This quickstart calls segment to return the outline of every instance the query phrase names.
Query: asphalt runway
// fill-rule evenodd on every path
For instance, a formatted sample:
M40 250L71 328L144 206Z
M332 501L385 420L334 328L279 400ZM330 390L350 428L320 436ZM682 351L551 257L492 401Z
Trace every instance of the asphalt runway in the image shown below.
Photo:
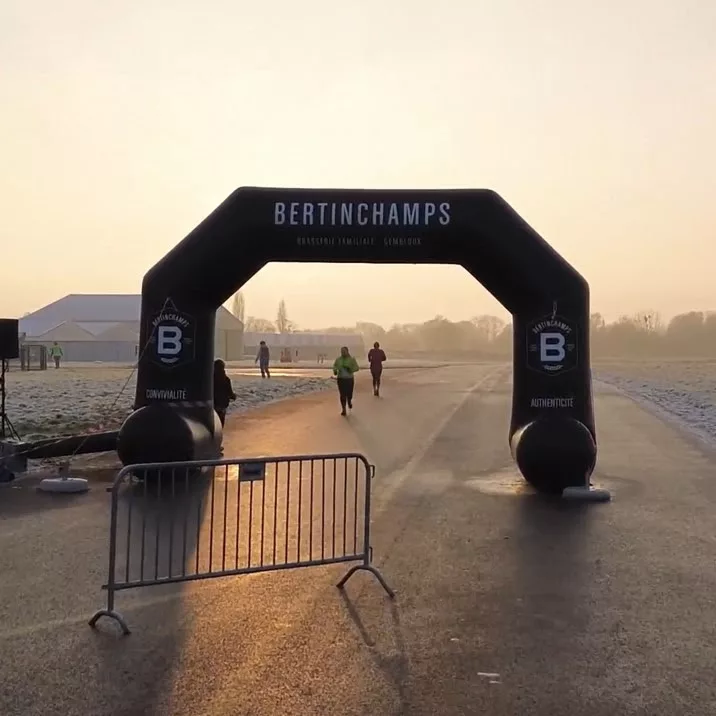
M81 496L41 495L26 487L0 489L0 715L85 716L392 715L643 716L716 714L716 466L709 450L620 394L599 387L596 402L600 454L594 481L613 490L612 504L575 505L541 499L525 488L511 462L507 442L511 387L508 366L495 364L387 372L383 398L375 399L364 374L358 384L353 414L341 419L337 397L332 391L273 404L229 421L225 454L244 456L361 451L375 464L373 534L376 564L398 595L392 603L369 574L356 575L342 594L334 586L347 568L341 565L227 578L186 585L165 585L119 593L116 603L134 632L120 638L109 621L93 632L86 621L104 603L109 498L101 482Z

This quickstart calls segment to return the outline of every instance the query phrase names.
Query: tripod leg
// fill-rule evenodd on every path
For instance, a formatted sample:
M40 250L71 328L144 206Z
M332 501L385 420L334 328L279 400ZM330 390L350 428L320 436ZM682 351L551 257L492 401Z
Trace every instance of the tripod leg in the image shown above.
M0 361L0 438L7 439L7 438L20 440L20 436L15 429L6 413L6 381L5 377L8 367L8 363L5 358Z
M6 410L6 391L5 376L7 368L6 360L3 358L0 362L0 437L4 439L7 437L6 432L6 425L7 421Z

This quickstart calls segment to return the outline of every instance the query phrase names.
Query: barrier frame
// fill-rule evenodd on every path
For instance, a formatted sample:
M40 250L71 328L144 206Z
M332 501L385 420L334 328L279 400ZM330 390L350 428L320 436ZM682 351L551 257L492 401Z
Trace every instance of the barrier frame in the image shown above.
M97 611L89 621L89 626L95 628L99 619L106 616L116 622L125 636L131 633L126 620L115 608L115 595L120 591L162 584L180 583L248 574L352 562L360 562L350 568L335 586L341 590L357 571L367 571L373 575L392 600L396 594L372 562L373 550L371 543L371 509L372 481L375 475L375 466L369 463L365 456L356 452L307 454L152 463L142 463L127 465L120 469L108 491L111 495L108 571L107 582L100 587L107 592L107 606ZM126 571L127 579L123 582L117 579L117 553L120 536L118 532L118 514L122 486L131 484L135 473L157 472L164 480L167 473L172 476L172 490L174 490L176 470L184 470L188 482L190 472L194 471L205 474L211 469L212 497L212 537L213 541L214 491L217 479L216 468L224 468L225 480L228 480L228 468L236 467L238 474L238 493L240 499L241 483L252 481L241 477L242 467L274 465L288 464L288 478L290 482L290 465L297 462L301 465L321 461L324 465L322 474L325 481L325 461L333 461L335 490L335 467L340 460L356 460L356 491L358 487L357 466L363 465L364 492L362 516L363 548L351 554L300 561L300 545L296 562L276 564L274 551L274 563L213 571L192 574L171 575L171 545L169 575L160 579L155 566L155 579L128 580L129 566ZM335 494L332 521L335 542ZM355 518L355 533L358 533L358 511L356 507ZM227 525L224 520L223 528L225 549L226 543ZM128 544L131 536L131 510L127 538ZM344 552L345 548L345 502L344 498ZM249 532L254 525L249 514ZM144 558L144 534L142 540L142 561ZM311 498L311 517L314 518L313 502ZM276 538L276 526L274 522L274 547ZM226 500L225 496L224 518L226 521ZM322 517L325 503L321 504ZM310 552L312 556L313 546L311 541ZM310 485L313 491L313 476ZM278 473L274 479L277 485ZM262 542L264 537L262 522Z

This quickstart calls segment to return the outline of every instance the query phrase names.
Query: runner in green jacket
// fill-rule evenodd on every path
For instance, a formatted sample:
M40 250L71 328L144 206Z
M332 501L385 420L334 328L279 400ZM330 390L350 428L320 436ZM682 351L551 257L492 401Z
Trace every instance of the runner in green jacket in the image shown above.
M48 351L50 357L54 360L55 364L55 368L59 368L63 353L62 349L56 341L55 341Z
M341 347L341 355L335 359L333 366L333 372L336 377L339 393L341 408L341 415L346 416L346 406L352 410L352 401L354 389L354 375L359 369L358 363L354 357L350 355L348 347Z

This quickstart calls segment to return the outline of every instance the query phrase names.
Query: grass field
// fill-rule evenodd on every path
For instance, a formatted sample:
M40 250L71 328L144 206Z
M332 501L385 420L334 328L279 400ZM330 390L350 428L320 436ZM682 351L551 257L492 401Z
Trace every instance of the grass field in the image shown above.
M7 412L18 432L28 440L118 427L132 409L136 374L130 366L108 366L100 364L69 364L57 370L30 372L11 371L7 376ZM666 414L703 437L716 442L716 361L698 360L662 360L644 361L611 360L594 362L593 369L594 381L607 383L645 404ZM238 398L229 411L238 412L274 401L329 387L329 366L275 366L272 380L262 380L251 362L229 365L229 370ZM395 362L397 368L415 368L412 362Z
M716 360L661 360L641 361L597 361L593 367L594 377L610 384L646 406L673 420L711 444L716 445Z
M110 367L94 364L69 364L57 370L23 372L13 371L7 374L7 412L14 426L23 438L29 440L117 428L132 410L136 383L136 372L130 367ZM269 380L263 380L253 372L229 370L229 374L238 398L230 407L230 412L239 412L273 401L325 388L331 385L327 375L279 374Z

